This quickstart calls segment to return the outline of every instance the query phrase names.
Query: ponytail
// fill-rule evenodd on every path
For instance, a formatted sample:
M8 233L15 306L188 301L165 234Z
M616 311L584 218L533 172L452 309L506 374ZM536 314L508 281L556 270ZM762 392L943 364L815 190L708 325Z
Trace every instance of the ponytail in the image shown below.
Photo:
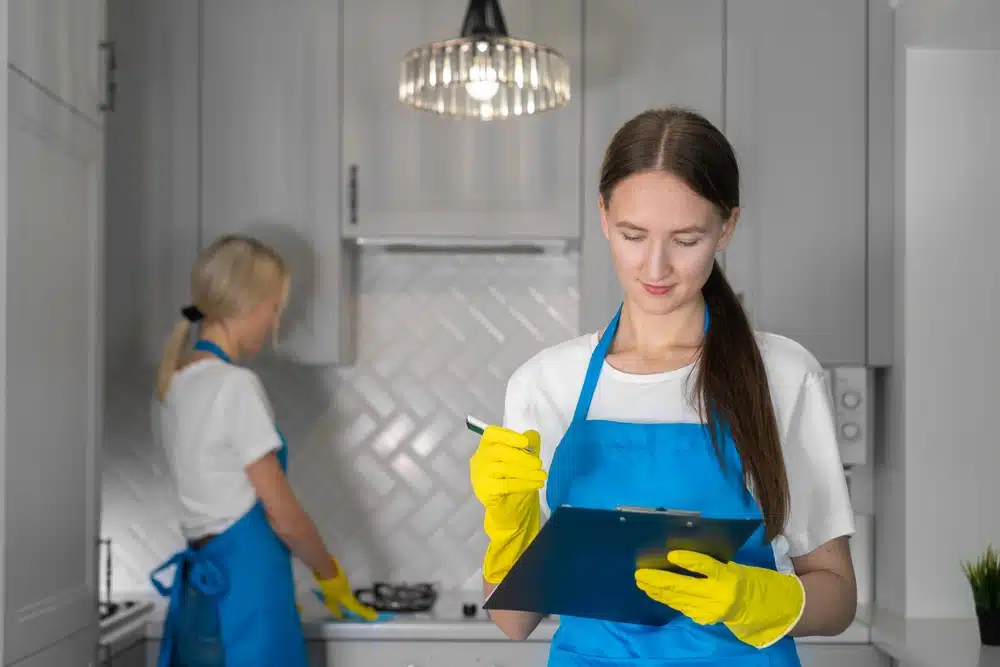
M773 540L783 531L789 510L789 488L777 423L771 399L766 372L753 329L736 295L716 262L702 291L710 319L699 368L694 387L699 399L702 417L709 428L713 445L723 463L719 430L727 428L735 443L743 468L745 484L754 492L763 514L767 541Z
M166 346L158 369L156 381L156 395L159 401L163 402L169 390L173 375L180 366L182 352L186 346L191 327L191 323L186 317L182 317L175 325Z

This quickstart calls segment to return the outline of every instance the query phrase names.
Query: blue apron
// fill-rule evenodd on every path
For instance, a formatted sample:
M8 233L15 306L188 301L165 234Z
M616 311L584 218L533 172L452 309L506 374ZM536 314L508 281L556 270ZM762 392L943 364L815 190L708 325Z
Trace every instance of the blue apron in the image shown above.
M621 314L620 307L592 354L572 422L554 454L549 471L545 500L552 509L565 504L581 507L612 509L619 506L643 506L698 511L705 515L761 517L760 509L745 487L741 462L733 439L724 428L721 433L722 466L705 425L698 423L630 423L587 419L604 360L616 332ZM761 651L738 640L722 623L703 627L682 615L660 628L563 616L551 643L549 667L722 667L800 667L794 640L788 637ZM764 541L763 526L747 542L733 559L739 563L776 569L772 547Z
M296 605L290 552L270 527L263 505L259 502L225 531L197 550L189 547L177 553L151 574L152 583L161 595L170 598L157 667L307 667L304 635ZM210 352L228 363L232 362L219 347L207 340L198 340L194 349ZM157 580L157 575L170 568L175 568L173 585L166 587ZM282 444L277 455L283 470L287 470L287 443L279 431Z

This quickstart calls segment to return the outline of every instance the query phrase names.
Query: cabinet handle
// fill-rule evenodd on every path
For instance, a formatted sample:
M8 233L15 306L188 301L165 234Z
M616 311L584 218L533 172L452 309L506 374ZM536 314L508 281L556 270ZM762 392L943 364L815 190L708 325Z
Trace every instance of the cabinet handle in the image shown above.
M348 190L349 206L349 222L356 225L358 221L358 165L352 164L349 168L349 186Z
M100 112L114 111L117 86L114 75L117 68L116 50L114 41L103 41L99 43L99 48L107 53L106 63L106 97L105 101L100 103L98 107Z

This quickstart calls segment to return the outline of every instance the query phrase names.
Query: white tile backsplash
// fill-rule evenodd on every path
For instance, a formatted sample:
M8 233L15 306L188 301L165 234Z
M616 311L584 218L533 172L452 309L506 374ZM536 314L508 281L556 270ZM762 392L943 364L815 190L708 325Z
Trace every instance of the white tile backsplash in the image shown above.
M467 462L477 441L463 426L467 413L495 422L501 417L506 380L515 368L539 350L578 334L578 256L542 254L366 251L362 259L358 322L358 360L354 366L336 369L315 369L267 358L255 364L272 400L278 422L290 443L290 477L300 499L356 584L375 579L434 581L448 587L479 588L479 565L485 544L481 526L482 511L468 484ZM114 588L119 591L149 590L148 572L182 545L163 455L152 443L149 426L149 401L152 370L121 373L109 382L107 433L104 451L103 534L113 540ZM309 577L299 568L300 585L308 585Z

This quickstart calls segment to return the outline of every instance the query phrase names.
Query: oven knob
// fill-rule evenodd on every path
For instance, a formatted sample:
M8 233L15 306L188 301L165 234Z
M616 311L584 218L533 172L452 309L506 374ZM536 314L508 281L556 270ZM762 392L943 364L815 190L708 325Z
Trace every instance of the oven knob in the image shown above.
M844 438L849 441L853 441L857 440L860 434L860 427L855 423L847 423L842 426L841 432Z
M845 408L853 410L859 406L861 402L861 396L857 391L849 390L844 393L842 397L842 404Z
M475 604L469 603L464 603L462 607L462 613L465 618L471 618L475 617L477 612L477 608Z

